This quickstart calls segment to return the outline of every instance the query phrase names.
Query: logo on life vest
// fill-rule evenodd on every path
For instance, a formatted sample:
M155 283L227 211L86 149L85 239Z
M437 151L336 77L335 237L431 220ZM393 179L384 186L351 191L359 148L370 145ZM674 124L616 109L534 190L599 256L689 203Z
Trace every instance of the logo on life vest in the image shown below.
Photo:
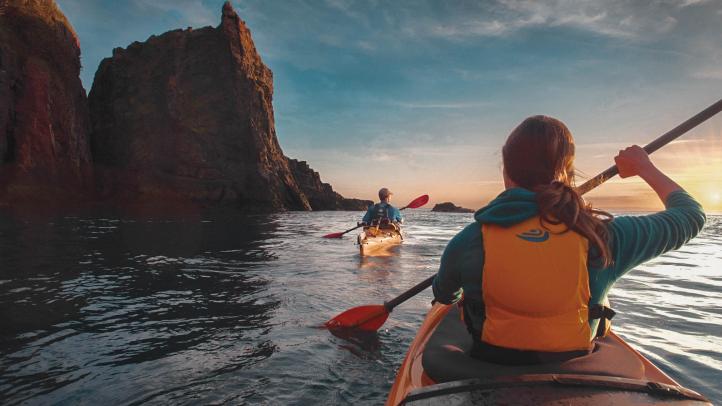
M543 242L549 239L549 231L543 231L539 229L533 229L517 235L517 237L526 241L533 242Z

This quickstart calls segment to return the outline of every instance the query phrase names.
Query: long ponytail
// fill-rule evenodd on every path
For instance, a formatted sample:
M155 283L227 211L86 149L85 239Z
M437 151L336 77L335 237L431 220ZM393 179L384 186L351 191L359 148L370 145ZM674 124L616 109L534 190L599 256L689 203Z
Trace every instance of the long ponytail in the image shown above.
M568 230L573 230L588 239L590 243L596 250L597 254L595 258L604 267L611 265L611 254L608 242L609 234L606 222L611 220L613 216L606 212L592 208L571 186L559 181L554 181L545 185L538 185L532 189L536 194L536 199L542 223L557 224L565 224Z

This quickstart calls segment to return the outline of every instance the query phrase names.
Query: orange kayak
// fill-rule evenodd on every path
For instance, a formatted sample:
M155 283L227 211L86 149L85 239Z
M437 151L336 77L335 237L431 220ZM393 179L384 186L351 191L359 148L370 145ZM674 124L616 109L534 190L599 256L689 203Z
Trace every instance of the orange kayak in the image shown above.
M386 403L387 406L406 405L492 405L503 404L526 405L592 405L651 404L710 405L709 401L701 395L680 385L613 333L597 341L591 354L563 362L537 365L512 366L489 363L468 356L465 350L471 347L471 340L456 306L435 304L429 312L411 345L398 373Z
M399 244L404 240L400 229L394 228L378 228L371 226L373 227L364 227L363 231L358 235L357 240L361 256L370 255L386 255L389 253L389 249Z

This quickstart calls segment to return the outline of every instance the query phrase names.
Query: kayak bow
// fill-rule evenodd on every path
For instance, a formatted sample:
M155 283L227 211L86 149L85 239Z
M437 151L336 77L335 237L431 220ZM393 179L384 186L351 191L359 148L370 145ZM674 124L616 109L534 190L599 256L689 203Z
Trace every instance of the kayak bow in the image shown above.
M358 235L357 240L361 256L370 255L388 255L389 249L399 244L404 240L400 228L379 228L372 226L369 227L364 227L363 231Z

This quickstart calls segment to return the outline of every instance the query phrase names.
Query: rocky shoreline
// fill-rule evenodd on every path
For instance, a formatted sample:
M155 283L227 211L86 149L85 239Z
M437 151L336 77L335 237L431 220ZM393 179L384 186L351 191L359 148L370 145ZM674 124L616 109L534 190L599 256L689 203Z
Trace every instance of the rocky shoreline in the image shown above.
M276 136L272 101L274 77L257 53L249 30L228 1L223 6L218 27L175 30L113 50L112 56L101 61L87 98L80 80L80 45L71 24L52 0L5 0L0 17L0 205L30 200L59 201L70 199L104 202L111 205L166 204L188 204L203 207L230 207L251 211L308 210L365 210L370 201L343 198L305 162L285 157Z

